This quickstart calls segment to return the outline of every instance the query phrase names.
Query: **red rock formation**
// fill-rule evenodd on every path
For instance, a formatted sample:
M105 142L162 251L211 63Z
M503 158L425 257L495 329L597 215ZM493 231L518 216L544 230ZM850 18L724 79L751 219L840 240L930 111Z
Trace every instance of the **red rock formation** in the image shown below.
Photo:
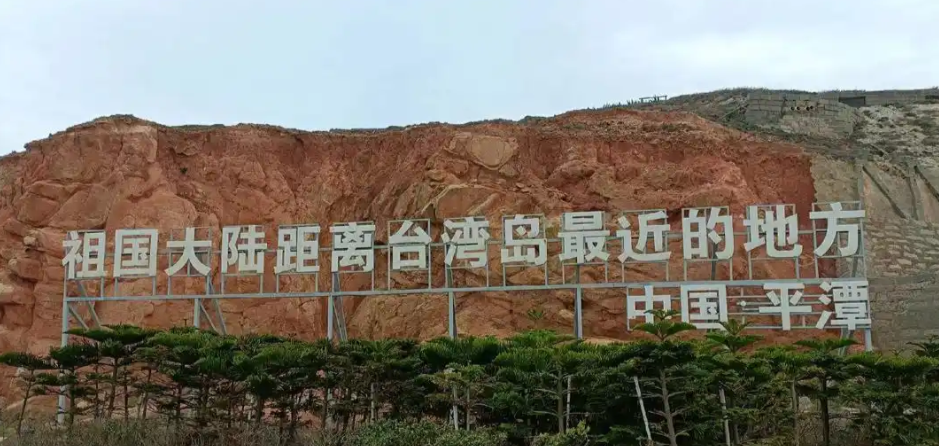
M276 224L375 220L380 243L386 241L385 226L389 219L409 217L430 218L438 231L442 218L481 214L488 216L498 238L501 214L542 213L555 223L562 212L572 210L630 210L666 208L676 229L683 206L728 205L738 218L748 203L795 203L804 224L815 195L809 157L796 147L762 142L692 115L620 111L577 112L524 123L485 123L461 126L425 125L401 130L311 133L254 125L183 130L126 117L96 120L29 144L26 152L0 159L0 258L0 351L27 348L38 353L59 342L63 270L60 263L65 230L106 228L110 240L116 228L155 227L165 234L172 229L194 226L213 227L217 238L223 224L267 224L269 245L274 247ZM505 334L532 326L526 311L536 306L546 313L541 325L571 327L572 293L533 293L459 296L458 325L463 334ZM347 301L346 310L351 336L437 336L446 333L446 299L409 296ZM235 300L222 302L230 332L269 331L306 337L323 336L325 302L313 299ZM191 324L191 302L109 302L96 305L104 323L123 322L156 326ZM585 333L598 337L625 337L622 294L597 291L585 294ZM201 292L199 283L174 283L174 293ZM149 283L121 284L122 294L149 290ZM765 277L789 274L766 266L757 272ZM745 261L734 264L735 276L746 274ZM363 280L349 280L344 289L364 286ZM585 280L596 280L596 271L585 271ZM310 285L293 280L286 289ZM638 270L635 277L649 277L650 271ZM242 280L227 288L252 286ZM267 289L274 284L268 266ZM717 273L725 278L729 271L723 266Z

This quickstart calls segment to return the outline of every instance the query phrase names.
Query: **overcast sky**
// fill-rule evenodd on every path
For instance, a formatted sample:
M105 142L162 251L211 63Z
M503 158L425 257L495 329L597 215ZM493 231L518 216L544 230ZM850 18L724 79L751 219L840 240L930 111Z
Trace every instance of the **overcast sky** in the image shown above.
M24 143L99 116L126 113L170 125L257 122L311 130L382 127L434 121L454 122L545 115L653 95L675 95L739 86L807 89L853 89L921 88L939 85L939 3L935 0L635 0L332 0L0 0L0 154L22 149Z

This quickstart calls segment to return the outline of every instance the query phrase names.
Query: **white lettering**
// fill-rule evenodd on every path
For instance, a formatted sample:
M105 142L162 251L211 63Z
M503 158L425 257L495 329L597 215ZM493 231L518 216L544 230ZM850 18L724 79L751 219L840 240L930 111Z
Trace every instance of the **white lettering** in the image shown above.
M263 232L258 231L259 226L253 225L247 226L234 226L224 227L222 232L221 259L221 273L227 273L229 266L237 264L237 273L249 273L264 274L264 254L267 248Z
M775 205L774 209L761 208L757 206L749 206L747 210L747 217L744 221L744 226L748 227L748 240L744 246L747 251L751 251L760 246L766 246L767 256L773 258L790 258L799 257L802 252L802 247L798 242L798 220L795 214L786 216L786 207L782 205ZM761 210L764 216L759 216Z
M104 231L85 232L69 231L67 238L62 242L65 253L62 263L66 270L66 278L71 279L81 279L100 278L106 275L104 266L105 258L106 237Z
M720 323L728 321L728 311L726 286L722 284L690 284L681 286L681 304L682 320L687 323L692 323L697 329L724 329Z
M371 272L374 267L374 239L375 225L370 223L359 223L354 222L338 224L333 226L329 230L333 235L333 245L331 262L332 272L339 272L342 267L355 267L360 272Z
M609 230L604 229L603 211L590 211L588 212L574 212L564 213L562 217L562 230L558 234L562 242L562 252L558 255L561 261L576 259L576 264L583 264L596 259L607 262L609 255L605 250L606 239L610 234Z
M706 210L706 216L699 216L699 209L687 209L682 221L683 241L683 255L686 260L710 258L709 243L716 245L724 242L724 249L716 253L715 258L719 260L726 260L732 257L734 250L733 223L731 215L721 213L722 209L718 207L712 207ZM719 234L717 230L719 224L722 230Z
M625 216L619 217L618 222L621 228L617 233L617 237L622 239L623 252L618 258L622 263L632 259L642 262L651 262L668 260L671 254L666 245L669 226L667 222L667 214L662 210L638 214L638 237L634 249L632 243L632 232L630 228L631 224ZM652 235L653 247L653 252L647 253L648 238Z
M871 323L869 308L869 301L868 282L864 280L852 281L824 282L819 286L827 293L831 291L832 297L825 295L819 299L823 304L828 305L834 301L834 314L827 310L823 312L815 328L824 329L829 322L834 326L843 326L852 331L856 330L858 326L869 327ZM834 315L834 320L830 319Z
M782 328L787 331L791 330L791 316L794 314L809 314L813 311L811 305L799 305L803 295L802 291L804 288L804 284L772 283L766 283L763 287L766 292L766 295L771 302L773 306L762 306L757 310L762 314L776 314L780 315L782 323Z
M489 222L479 217L466 217L462 221L444 220L445 231L442 235L442 239L446 245L445 262L448 266L452 266L454 260L463 260L468 261L471 267L480 268L488 265L488 253L487 244L490 237L488 232Z
M633 295L627 296L627 319L631 319L643 316L646 323L654 323L654 315L649 311L655 309L655 304L659 304L659 308L665 310L671 309L671 296L667 294L654 294L652 285L645 285L643 295ZM643 304L641 311L638 307L639 302Z
M428 245L432 242L427 230L419 225L415 225L413 221L407 220L401 222L401 225L395 233L389 236L389 245L391 246L392 270L425 269L429 269L428 258Z
M115 231L114 260L114 269L113 274L115 278L131 276L155 276L157 269L158 231L154 229L120 229Z
M302 225L298 226L283 226L278 229L278 248L274 272L278 274L287 272L304 273L313 273L319 271L319 236L321 229L319 225Z
M826 255L837 242L839 234L843 233L847 235L847 244L843 246L838 245L838 250L841 257L848 257L857 254L858 250L860 235L860 228L859 223L847 223L840 221L851 219L860 220L864 218L865 214L865 210L844 210L841 203L832 203L830 211L814 211L810 213L810 218L814 220L826 220L827 224L824 238L815 251L816 256Z
M541 225L540 218L534 217L526 217L522 215L516 215L512 218L504 220L503 230L504 236L504 246L501 250L501 261L505 264L520 263L538 266L543 265L546 261L546 240L541 234Z
M195 240L195 228L185 228L184 240L179 241L175 240L171 240L167 242L167 248L171 251L182 250L180 258L171 266L165 270L165 273L170 276L174 275L184 267L189 264L203 276L207 276L211 269L201 261L197 255L197 249L207 253L211 251L212 244L211 240Z

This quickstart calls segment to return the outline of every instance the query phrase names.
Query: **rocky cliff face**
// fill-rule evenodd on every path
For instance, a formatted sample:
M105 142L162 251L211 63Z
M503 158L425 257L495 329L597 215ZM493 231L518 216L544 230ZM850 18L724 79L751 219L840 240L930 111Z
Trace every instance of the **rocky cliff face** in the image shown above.
M520 123L485 123L466 125L422 125L399 130L311 133L261 126L171 128L130 117L104 118L29 144L26 152L0 159L0 258L0 351L27 349L41 353L59 341L63 274L61 242L67 229L106 229L111 240L114 228L153 227L164 233L188 226L213 227L217 238L222 225L267 224L269 246L275 246L277 224L307 222L376 221L378 244L388 241L384 228L389 218L429 218L438 231L443 218L486 214L497 238L502 214L543 213L555 227L561 212L572 210L605 210L614 215L623 210L666 208L677 230L682 207L728 204L738 218L748 203L794 203L804 224L815 196L810 157L793 145L764 142L689 114L611 110L575 113ZM571 329L573 301L571 293L516 294L460 295L457 319L460 332L472 334L504 334L536 325ZM408 336L424 338L446 334L446 299L405 296L346 301L349 336ZM312 299L224 301L221 305L230 332L268 331L305 337L325 335L325 301ZM192 324L191 302L105 302L95 308L103 323L128 323L161 326ZM624 338L623 296L599 291L586 294L584 306L585 332L587 336ZM149 283L122 285L122 295L150 287ZM537 309L545 319L532 322L527 310ZM366 285L354 280L344 284L344 290ZM770 278L778 274L769 268L758 273ZM228 290L250 285L233 283ZM727 267L716 272L726 278Z

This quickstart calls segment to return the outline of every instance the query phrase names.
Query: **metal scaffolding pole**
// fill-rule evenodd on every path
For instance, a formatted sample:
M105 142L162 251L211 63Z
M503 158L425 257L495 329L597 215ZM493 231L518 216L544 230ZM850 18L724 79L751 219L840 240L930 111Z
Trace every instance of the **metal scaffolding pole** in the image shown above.
M455 294L452 290L448 292L448 334L451 339L456 339L458 334L457 332L456 317L456 305ZM447 267L445 271L446 284L447 288L452 288L452 271Z
M575 290L574 317L574 332L576 339L583 339L583 323L582 300L582 287L580 287L580 265L575 265L575 279L577 286Z
M69 326L70 312L69 302L66 300L67 292L67 283L63 288L63 293L61 331L62 329L60 346L64 348L68 345L69 337L68 331L70 330ZM59 425L64 425L65 421L65 413L68 407L68 402L63 388L63 390L58 397L58 408L56 420Z
M89 328L76 308L74 307L75 303L68 298L68 279L65 279L63 285L63 296L61 322L61 329L60 348L67 347L70 339L69 331L71 330L70 323L71 318L74 318L82 328L87 329ZM65 424L65 415L71 403L66 396L67 386L63 386L60 390L60 394L57 399L57 413L56 420L59 425ZM84 302L95 328L101 328L102 324L91 300L89 300ZM81 298L87 299L88 297L85 287L80 281L76 281L78 290Z

